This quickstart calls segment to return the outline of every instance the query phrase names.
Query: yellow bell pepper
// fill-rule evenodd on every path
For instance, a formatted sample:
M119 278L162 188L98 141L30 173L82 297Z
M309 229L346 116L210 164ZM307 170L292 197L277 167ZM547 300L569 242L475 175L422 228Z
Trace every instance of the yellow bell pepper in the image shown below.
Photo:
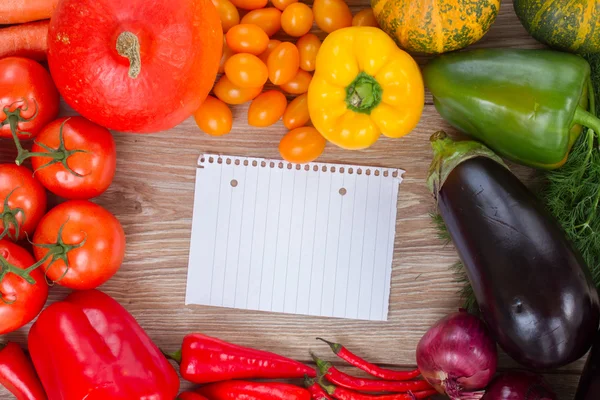
M327 140L345 149L364 149L375 143L381 134L393 138L404 136L414 129L420 120L424 105L424 86L420 69L415 61L410 55L398 48L392 39L380 29L372 27L350 27L335 31L326 37L317 55L315 72L308 93L308 108L313 125Z

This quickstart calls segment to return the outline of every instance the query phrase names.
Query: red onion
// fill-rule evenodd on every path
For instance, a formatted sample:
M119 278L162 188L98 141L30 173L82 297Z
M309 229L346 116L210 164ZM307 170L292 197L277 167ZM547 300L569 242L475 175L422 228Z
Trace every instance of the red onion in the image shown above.
M508 372L497 377L489 386L482 400L557 400L557 397L547 385L541 376L532 373L524 372Z
M423 336L418 345L416 357L418 366L424 378L441 393L445 393L453 400L474 400L481 399L484 393L484 389L495 374L497 362L497 351L496 346L483 322L478 318L464 311L460 311L446 317L439 321Z

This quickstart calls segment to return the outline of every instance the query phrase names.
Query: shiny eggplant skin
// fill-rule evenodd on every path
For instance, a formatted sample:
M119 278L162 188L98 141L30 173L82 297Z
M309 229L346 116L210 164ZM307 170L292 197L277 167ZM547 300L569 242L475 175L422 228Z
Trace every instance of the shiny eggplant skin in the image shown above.
M495 338L504 351L521 364L534 369L558 368L583 356L591 346L598 328L600 315L598 293L592 282L588 269L581 257L573 248L557 223L532 194L507 168L487 157L475 157L460 163L451 171L438 193L438 208L464 265L483 317Z
M600 332L598 332L595 340L587 360L585 367L581 376L576 394L574 400L596 400L600 399Z

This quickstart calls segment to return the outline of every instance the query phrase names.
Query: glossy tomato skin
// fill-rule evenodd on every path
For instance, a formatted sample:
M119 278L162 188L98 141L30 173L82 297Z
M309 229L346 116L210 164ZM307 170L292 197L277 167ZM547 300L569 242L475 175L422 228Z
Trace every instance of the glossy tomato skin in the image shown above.
M214 93L216 97L225 103L231 105L242 104L253 99L262 92L263 86L252 88L242 88L232 83L225 74L223 75L215 85L214 89Z
M267 64L269 74L269 78L272 83L276 85L282 85L293 79L296 75L299 68L299 55L298 48L293 44L289 42L282 42L268 55Z
M74 117L56 119L42 130L32 148L33 152L47 153L48 151L39 144L43 144L54 149L59 148L61 127L64 140L64 146L68 151L79 150L84 151L71 154L67 159L67 165L75 172L82 176L77 176L66 169L62 163L57 163L44 167L51 159L47 157L32 156L32 165L35 171L36 178L51 192L66 199L89 199L97 196L105 192L112 182L116 169L116 146L111 133L106 129L82 117L74 116Z
M201 106L194 115L195 120L199 128L211 136L221 136L230 132L232 128L233 116L231 111L227 105L222 101L214 97L209 95Z
M5 218L13 219L7 215L11 213L14 218L11 224L9 223L8 231L4 238L16 241L24 239L28 236L31 237L40 220L46 211L47 203L47 198L46 193L43 187L37 180L33 178L33 172L25 167L12 164L0 164L0 238L2 238L2 234L6 229L4 222ZM18 238L14 223L15 219L19 226L19 233ZM5 203L8 196L8 209L5 208Z
M290 102L285 111L283 115L283 122L286 128L291 130L302 127L310 121L310 117L308 107L307 94L302 94Z
M270 37L279 31L281 27L281 17L282 13L279 9L272 7L262 9L254 10L248 13L241 19L241 23L246 24L254 24L258 26Z
M58 284L74 290L84 290L96 288L112 277L119 269L123 261L125 249L125 235L122 227L118 220L108 211L102 207L88 201L78 200L72 200L58 205L46 214L40 222L34 236L34 244L52 244L57 243L59 229L64 225L61 239L68 245L75 245L85 241L81 247L68 251L67 256L70 266L68 270L63 260L57 260L52 263L48 259L43 265L47 276ZM49 250L38 246L34 246L34 253L36 260L41 260Z
M299 51L300 67L302 69L310 72L315 70L316 64L316 58L321 45L320 39L314 34L308 33L300 38L297 42L296 45Z
M119 131L145 133L162 131L172 128L190 116L208 95L217 73L222 47L222 28L218 12L210 0L74 0L62 0L58 4L50 23L48 38L48 61L52 75L61 94L72 108L86 118L100 125ZM135 36L139 44L139 71L130 67L130 60L117 52L118 38L127 39L127 31L131 40L122 40L123 48L135 49Z
M48 295L49 288L44 277L42 269L39 268L32 271L29 275L36 283L30 283L18 275L11 273L6 274L0 282L0 293L2 297L0 301L0 335L11 332L25 325L38 315L46 302ZM17 245L6 240L0 240L0 263L7 263L23 271L35 263L34 258L24 249Z
M326 144L325 138L313 127L301 127L292 130L285 135L280 142L279 149L282 158L289 162L298 163L306 163L311 162L318 158L324 151Z
M282 117L287 105L287 100L284 94L276 90L269 90L257 96L252 102L248 111L248 125L256 127L266 127L274 124Z
M298 94L296 95L307 93L310 83L312 79L312 75L308 72L304 71L303 69L299 69L294 77L290 80L284 84L280 86L285 92L292 94Z
M35 61L19 57L9 57L0 60L0 122L6 121L6 115L3 108L10 107L10 111L20 108L22 117L32 121L23 121L18 124L18 131L31 133L31 136L18 134L19 139L29 139L35 137L43 127L57 116L59 111L59 94L48 71ZM9 124L5 124L0 129L0 138L12 138ZM32 119L37 109L38 114Z

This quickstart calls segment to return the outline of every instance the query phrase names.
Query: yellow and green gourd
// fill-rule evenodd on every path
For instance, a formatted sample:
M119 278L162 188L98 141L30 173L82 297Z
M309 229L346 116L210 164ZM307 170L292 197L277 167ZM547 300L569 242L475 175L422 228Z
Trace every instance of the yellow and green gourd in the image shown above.
M582 54L589 53L595 53L600 51L600 0L513 0L515 11L526 30L539 41L556 49Z
M464 48L480 40L494 23L500 7L500 0L371 0L371 5L380 27L396 40L397 44L402 48L411 52L429 54L438 54Z

